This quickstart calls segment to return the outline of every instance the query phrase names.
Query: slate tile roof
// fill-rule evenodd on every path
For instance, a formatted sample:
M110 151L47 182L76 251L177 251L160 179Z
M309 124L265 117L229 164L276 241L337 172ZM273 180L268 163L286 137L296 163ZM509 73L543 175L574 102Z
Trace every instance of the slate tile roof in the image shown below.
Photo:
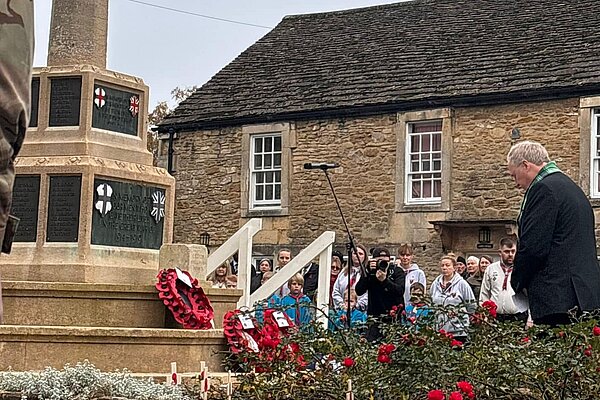
M573 94L585 89L600 92L600 0L416 0L400 3L343 11L285 17L276 27L225 67L177 108L161 125L161 131L170 126L185 128L264 121L310 115L321 116L343 111L348 112L372 109L402 109L447 104L467 99L474 101L493 98L514 101L534 93L554 93Z

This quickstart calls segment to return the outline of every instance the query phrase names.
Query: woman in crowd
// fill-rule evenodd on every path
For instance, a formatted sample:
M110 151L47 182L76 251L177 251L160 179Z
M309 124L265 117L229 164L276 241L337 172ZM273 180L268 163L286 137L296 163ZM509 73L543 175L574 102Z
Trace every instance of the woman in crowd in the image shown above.
M484 273L488 266L493 263L493 261L491 257L487 255L482 255L479 262L479 267L481 275L483 276Z
M398 251L398 258L399 262L398 264L403 270L406 276L405 281L404 304L406 305L409 303L411 294L411 285L417 282L426 288L426 277L424 271L421 270L417 264L413 262L413 249L411 244L402 244Z
M474 256L469 256L467 259L467 269L468 277L466 278L467 282L470 286L476 299L478 299L481 287L481 283L483 278L483 274L480 270L480 259Z
M476 301L472 290L469 285L455 269L456 261L453 257L445 256L440 259L439 265L441 274L433 281L430 290L430 294L433 304L445 307L463 305L460 311L467 312L458 316L440 315L440 328L449 333L453 334L455 339L464 342L467 337L467 328L469 324L469 317L466 313L470 313L474 312L476 308Z
M214 272L209 275L208 281L212 282L212 288L226 288L226 277L231 274L230 265L228 260L216 268Z
M329 306L332 309L334 305L333 298L333 292L336 280L343 267L343 255L337 251L333 251L332 256L330 277Z
M367 258L367 250L362 244L356 244L358 255L353 252L351 261L338 275L334 285L332 296L335 310L339 310L343 309L344 303L343 294L348 287L348 283L350 280L350 288L354 289L356 284L360 278L361 274L361 262L366 268ZM356 308L361 311L367 311L368 295L366 293L358 297L358 303Z
M257 290L262 284L264 273L272 271L272 265L269 259L264 258L260 260L259 265L258 271L255 273L251 279L251 293Z

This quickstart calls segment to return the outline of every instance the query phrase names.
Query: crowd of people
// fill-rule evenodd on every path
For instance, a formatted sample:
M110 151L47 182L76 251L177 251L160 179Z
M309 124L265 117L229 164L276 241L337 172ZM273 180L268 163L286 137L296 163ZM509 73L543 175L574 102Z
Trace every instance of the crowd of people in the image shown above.
M439 274L428 287L426 274L415 261L413 249L409 243L401 245L394 260L386 247L375 247L370 250L358 243L349 264L338 250L332 253L330 279L330 328L334 330L367 323L367 316L379 318L379 323L369 323L366 335L368 340L377 340L381 335L379 324L391 321L390 311L400 308L404 310L404 319L409 320L427 315L428 311L427 303L442 306L463 306L466 313L460 319L448 318L440 322L440 327L460 340L467 340L468 314L474 312L478 304L491 300L497 304L498 320L503 321L521 321L524 325L532 323L528 310L527 297L522 293L516 294L509 283L516 253L516 242L510 238L503 238L499 244L498 261L494 261L494 257L487 255L464 257L451 252L443 256L438 262ZM259 320L264 308L282 307L290 319L300 326L307 323L312 319L311 303L315 306L318 272L318 264L310 263L259 305ZM275 267L268 258L260 259L257 269L253 267L251 279L252 293L288 264L292 257L290 249L281 249L277 254ZM231 273L233 260L218 267L209 278L215 287L222 288L236 287L236 275Z
M400 246L396 259L392 260L389 250L383 247L372 248L370 252L361 244L354 245L351 258L345 262L342 253L334 252L331 262L330 307L333 313L333 329L364 322L367 315L374 318L368 323L367 340L376 340L381 337L380 324L387 322L393 310L403 307L405 318L417 318L429 313L423 296L428 293L431 305L451 309L460 308L464 313L448 312L439 319L440 328L453 335L456 340L467 341L470 318L477 306L489 302L495 303L496 318L501 322L510 321L529 326L533 324L555 326L573 322L575 317L596 317L600 310L600 269L597 258L594 213L585 193L551 161L545 148L537 142L524 141L513 145L507 156L508 171L517 186L525 191L518 218L518 241L508 237L500 240L498 254L494 256L447 254L438 261L439 273L428 287L425 272L414 262L413 248L408 244ZM265 306L286 305L289 318L301 325L310 319L308 304L315 301L319 265L311 263L267 299ZM281 249L277 256L277 266L272 266L268 260L261 260L258 270L253 272L252 291L256 289L291 260L292 254L289 249ZM213 285L227 288L228 264L215 271Z

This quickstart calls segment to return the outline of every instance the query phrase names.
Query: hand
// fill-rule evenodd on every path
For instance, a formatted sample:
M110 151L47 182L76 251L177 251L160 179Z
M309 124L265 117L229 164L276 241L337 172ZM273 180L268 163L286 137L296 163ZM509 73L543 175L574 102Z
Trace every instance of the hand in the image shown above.
M387 276L387 272L385 271L377 270L376 273L376 277L380 282L384 282L386 280Z

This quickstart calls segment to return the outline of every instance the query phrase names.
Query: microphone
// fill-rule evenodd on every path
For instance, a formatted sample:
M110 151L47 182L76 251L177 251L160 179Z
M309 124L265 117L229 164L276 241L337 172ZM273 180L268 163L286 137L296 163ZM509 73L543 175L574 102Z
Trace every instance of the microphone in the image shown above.
M340 167L341 166L337 163L305 163L303 168L308 170L315 169L320 169L325 171L326 170Z

